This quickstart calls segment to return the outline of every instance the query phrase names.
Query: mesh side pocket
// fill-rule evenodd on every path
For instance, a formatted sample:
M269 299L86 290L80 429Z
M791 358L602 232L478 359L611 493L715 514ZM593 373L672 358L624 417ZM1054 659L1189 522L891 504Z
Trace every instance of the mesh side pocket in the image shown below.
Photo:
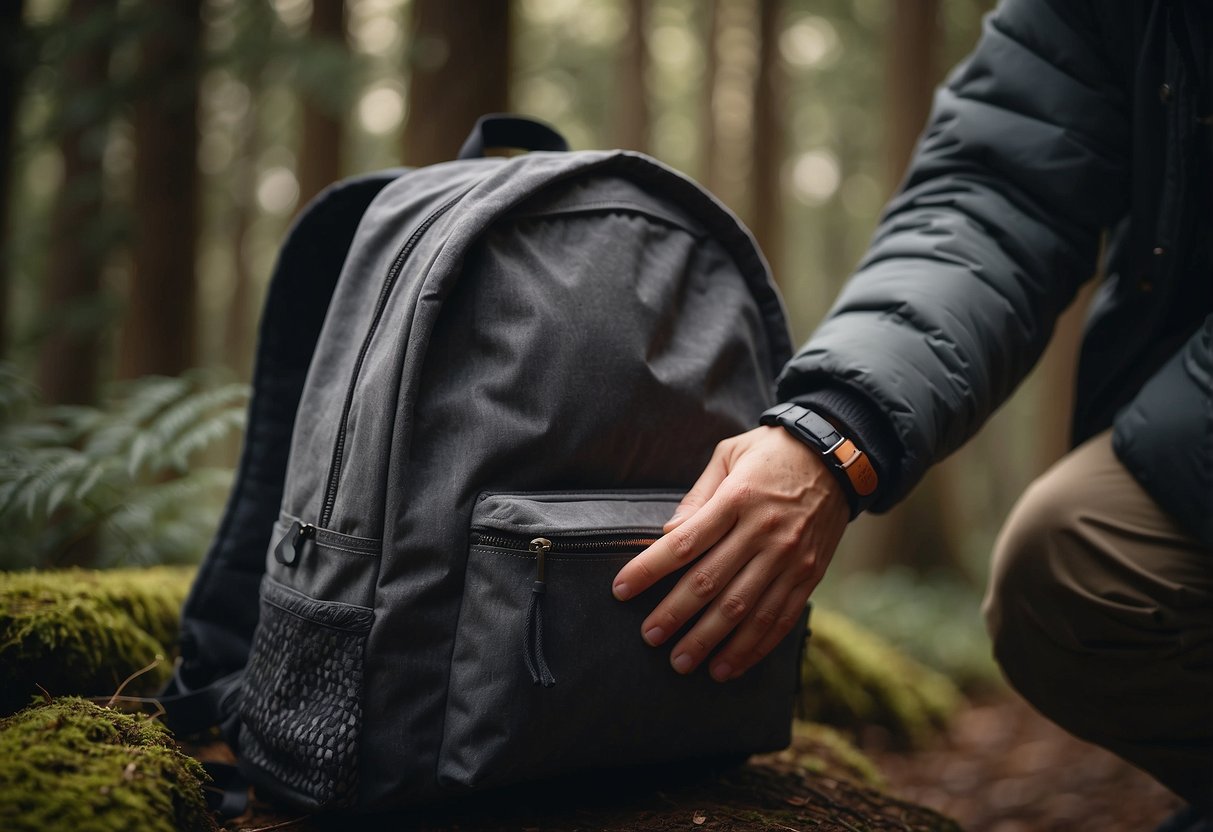
M308 808L349 806L356 797L358 736L362 726L362 685L364 648L374 612L366 607L314 600L265 577L262 584L260 618L244 680L240 710L243 725L240 743L242 761L255 783Z

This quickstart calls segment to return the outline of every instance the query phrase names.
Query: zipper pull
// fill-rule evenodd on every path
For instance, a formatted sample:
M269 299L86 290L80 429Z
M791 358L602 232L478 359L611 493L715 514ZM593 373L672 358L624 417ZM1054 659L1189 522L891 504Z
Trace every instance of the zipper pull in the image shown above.
M537 583L542 584L545 580L545 558L551 548L552 544L550 540L545 538L534 538L529 545L529 551L536 554L537 558Z
M274 550L275 559L280 563L287 566L293 566L297 561L304 543L306 539L314 536L317 527L309 523L301 523L295 520L284 536L276 546Z
M545 559L553 544L547 538L535 538L530 542L529 551L536 555L537 563L537 579L533 582L532 593L524 627L524 660L532 678L533 683L548 688L552 687L556 681L548 666L544 652L543 598L546 592L545 573Z

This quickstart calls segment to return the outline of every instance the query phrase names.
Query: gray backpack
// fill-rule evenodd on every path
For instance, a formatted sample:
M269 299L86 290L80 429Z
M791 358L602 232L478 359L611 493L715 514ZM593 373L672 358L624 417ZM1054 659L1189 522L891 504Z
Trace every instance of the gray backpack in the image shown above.
M653 540L720 440L750 428L772 400L774 376L791 354L782 305L750 235L727 210L692 182L644 155L627 152L563 152L564 139L537 122L501 116L483 118L455 162L349 180L326 191L296 222L280 254L263 317L245 447L228 509L183 613L183 660L170 693L181 701L179 727L202 715L225 720L245 774L262 793L300 807L372 810L593 767L614 767L778 749L788 744L800 639L791 638L739 681L716 684L703 670L684 678L640 639L640 624L677 575L627 604L612 599L611 577ZM509 159L482 157L485 145L539 150Z

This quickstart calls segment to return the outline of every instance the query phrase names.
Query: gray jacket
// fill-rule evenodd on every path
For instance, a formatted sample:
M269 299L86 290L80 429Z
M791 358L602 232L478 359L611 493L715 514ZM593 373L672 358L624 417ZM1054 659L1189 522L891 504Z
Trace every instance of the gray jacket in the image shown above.
M1213 190L1208 85L1210 24L1203 4L1169 1L1116 3L1070 0L1007 0L987 19L981 43L938 92L934 110L906 180L883 216L867 254L820 328L787 366L780 379L780 398L810 403L848 425L873 455L883 483L875 510L887 509L910 490L929 466L962 445L1017 386L1042 354L1057 318L1096 269L1101 234L1110 232L1104 274L1085 329L1071 439L1076 443L1112 425L1116 453L1148 491L1198 539L1213 546L1213 420L1211 408L1213 305L1210 246Z

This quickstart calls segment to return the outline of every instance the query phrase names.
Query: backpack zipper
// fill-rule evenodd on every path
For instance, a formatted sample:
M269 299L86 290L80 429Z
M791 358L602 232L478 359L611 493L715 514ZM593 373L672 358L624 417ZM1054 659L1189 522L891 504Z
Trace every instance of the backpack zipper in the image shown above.
M397 253L381 288L371 322L358 354L347 390L329 472L323 505L317 525L327 529L333 512L343 463L348 417L352 407L355 388L361 369L391 293L407 258L427 230L469 192L476 184L477 180L431 212L413 232Z
M472 545L503 549L512 551L538 553L535 544L539 541L545 541L546 547L541 554L572 554L621 553L637 551L646 548L656 542L657 537L637 537L633 534L616 535L606 534L599 536L592 540L586 540L566 537L560 538L533 537L522 535L498 535L473 532L470 539Z
M550 688L555 685L556 680L547 661L544 644L544 599L546 595L546 559L551 554L629 553L645 548L655 542L656 538L640 538L628 533L599 535L592 539L532 537L521 535L491 534L473 532L470 537L472 545L496 548L517 552L524 551L534 555L536 560L536 573L523 625L523 660L534 685Z

